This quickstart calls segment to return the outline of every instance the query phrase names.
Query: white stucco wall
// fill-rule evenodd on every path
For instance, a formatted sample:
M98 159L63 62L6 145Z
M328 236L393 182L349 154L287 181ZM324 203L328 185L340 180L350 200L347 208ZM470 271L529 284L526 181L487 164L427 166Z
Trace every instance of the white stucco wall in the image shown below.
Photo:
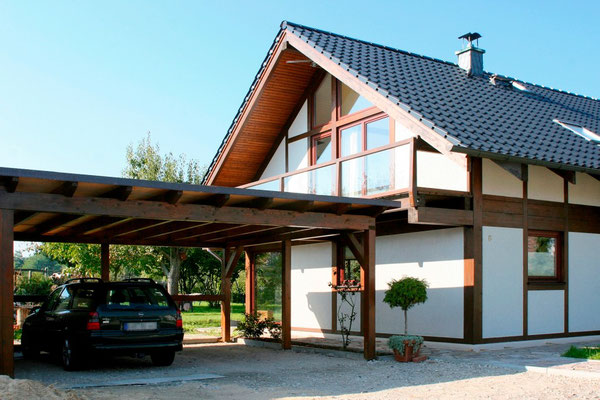
M294 137L304 133L308 131L308 105L306 100L288 130L288 138Z
M482 190L483 194L511 197L522 198L523 196L523 182L489 159L482 159Z
M260 179L264 179L285 173L285 140L282 140L262 174Z
M528 293L528 334L531 335L541 334L560 333L564 332L564 290L530 290Z
M564 201L564 183L563 178L544 167L531 165L528 168L528 198L531 199L559 202Z
M482 332L484 338L518 336L523 334L523 229L489 227L483 226L482 237Z
M288 143L288 171L291 172L308 166L308 138L304 138L294 142Z
M569 331L576 332L600 330L600 313L597 309L600 305L600 262L598 256L598 249L600 249L600 234L578 233L569 233L568 239L569 249Z
M578 204L594 206L600 206L600 181L587 174L576 172L576 184L569 184L569 203L574 204Z
M417 151L417 185L421 187L463 191L467 191L467 182L468 176L466 168L461 166L442 154L422 151Z
M414 135L411 131L399 122L395 120L394 124L395 132L395 141L401 141L413 137Z
M412 308L408 313L408 323L409 333L432 336L459 338L463 338L464 260L463 228L452 228L440 230L378 237L376 243L376 333L402 334L404 327L403 311L399 309L392 309L383 301L384 293L388 287L387 283L393 279L399 279L405 276L412 276L426 279L429 285L427 302Z
M292 267L291 274L291 321L292 327L319 329L331 329L331 297L331 289L328 285L332 278L331 255L332 251L330 242L310 245L293 246L291 258Z

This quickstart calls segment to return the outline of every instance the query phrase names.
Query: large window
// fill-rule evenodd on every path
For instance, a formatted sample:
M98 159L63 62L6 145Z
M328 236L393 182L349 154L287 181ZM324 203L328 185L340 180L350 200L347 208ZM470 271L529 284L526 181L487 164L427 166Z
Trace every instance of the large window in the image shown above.
M347 156L364 151L369 150L386 145L390 143L390 120L388 116L374 120L366 121L340 130L340 153L341 157Z
M345 116L362 110L373 106L369 101L364 98L344 84L340 82L339 85L341 86L339 95L340 97L340 116Z
M561 258L562 252L562 247L561 233L557 232L529 231L528 238L528 276L530 281L539 281L560 282L562 279L562 262Z

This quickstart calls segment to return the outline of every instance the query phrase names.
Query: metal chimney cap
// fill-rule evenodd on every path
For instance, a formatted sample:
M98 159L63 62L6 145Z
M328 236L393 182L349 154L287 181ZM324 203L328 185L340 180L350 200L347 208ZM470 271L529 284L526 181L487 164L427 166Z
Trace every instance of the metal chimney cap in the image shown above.
M458 39L464 39L470 42L471 42L478 39L482 37L479 33L475 32L472 33L470 32L458 37Z

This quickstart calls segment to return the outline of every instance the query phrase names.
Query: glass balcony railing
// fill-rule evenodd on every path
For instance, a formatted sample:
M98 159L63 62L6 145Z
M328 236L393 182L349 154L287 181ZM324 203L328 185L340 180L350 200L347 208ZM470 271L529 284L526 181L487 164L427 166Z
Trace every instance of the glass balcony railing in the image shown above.
M242 186L246 188L272 190L299 193L323 195L338 195L346 197L366 197L375 196L386 193L399 193L410 190L412 159L414 155L414 144L409 140L345 157L319 165L288 173L255 183Z

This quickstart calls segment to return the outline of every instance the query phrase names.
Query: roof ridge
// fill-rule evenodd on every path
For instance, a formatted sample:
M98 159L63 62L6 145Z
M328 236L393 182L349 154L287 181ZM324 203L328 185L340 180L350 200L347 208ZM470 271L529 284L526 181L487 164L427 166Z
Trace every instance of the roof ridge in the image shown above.
M300 28L338 37L388 50L404 54L453 66L461 68L455 63L437 58L424 55L376 43L363 40L308 26L284 20L281 24L282 31L288 26ZM536 83L529 82L521 79L489 71L484 71L485 74L495 75L515 81L522 82L526 84L544 89L592 100L596 101L600 101L600 98L590 96L576 93L561 89L551 87Z

